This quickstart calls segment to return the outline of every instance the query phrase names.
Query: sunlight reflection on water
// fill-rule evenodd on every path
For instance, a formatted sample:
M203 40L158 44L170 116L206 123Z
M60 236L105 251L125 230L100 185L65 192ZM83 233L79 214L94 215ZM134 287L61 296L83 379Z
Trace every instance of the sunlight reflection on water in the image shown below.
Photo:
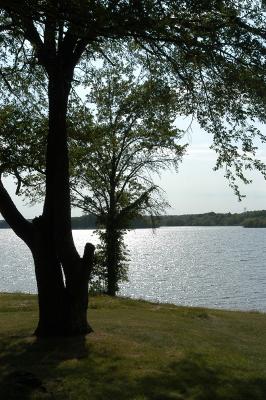
M246 229L239 227L167 227L158 229L154 232L149 229L141 229L127 232L125 240L130 250L129 282L121 285L120 295L162 302L168 302L176 304L221 308L266 311L266 229ZM36 293L36 287L33 264L31 254L23 242L16 237L11 230L0 230L0 291L12 292L17 291ZM82 254L85 243L91 240L95 245L99 240L92 230L79 230L74 232L74 238L78 251Z

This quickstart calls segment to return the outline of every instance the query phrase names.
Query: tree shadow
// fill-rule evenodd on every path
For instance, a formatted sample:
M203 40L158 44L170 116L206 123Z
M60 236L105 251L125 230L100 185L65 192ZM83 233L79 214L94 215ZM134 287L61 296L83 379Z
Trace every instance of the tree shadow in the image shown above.
M12 337L1 340L1 352L0 363L1 367L0 388L0 399L9 400L18 399L25 400L30 398L33 391L37 393L38 398L49 399L54 399L53 393L48 390L44 382L54 374L57 367L61 362L68 360L88 358L88 349L86 345L86 339L84 336L64 338L49 338L45 339L33 337L17 337Z
M229 368L225 370L210 367L207 363L200 359L185 359L179 362L170 364L166 369L155 376L147 376L140 380L139 384L145 394L145 398L151 400L190 399L197 400L266 400L266 379L254 378L237 378L230 374Z
M40 399L53 399L130 400L236 400L266 400L266 379L252 378L247 370L239 374L235 374L233 369L213 367L200 357L193 355L176 362L166 365L161 371L137 373L131 368L144 367L145 372L145 365L129 364L127 360L119 353L119 349L109 349L105 346L90 346L90 339L86 341L86 337L39 340L31 338L9 338L1 342L1 357L0 361L2 376L0 383L0 398L6 400L27 400L31 398Z

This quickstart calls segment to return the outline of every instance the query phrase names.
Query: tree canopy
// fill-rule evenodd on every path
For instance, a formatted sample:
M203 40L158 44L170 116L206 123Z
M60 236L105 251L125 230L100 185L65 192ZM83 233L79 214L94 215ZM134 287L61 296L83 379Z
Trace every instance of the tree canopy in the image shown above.
M112 65L108 64L93 71L93 75L90 80L90 86L86 104L79 108L73 108L73 114L69 117L70 150L75 192L81 194L75 196L75 203L85 211L104 217L110 208L110 191L115 190L117 212L121 215L139 213L143 212L142 207L148 211L149 207L155 211L157 205L152 203L149 193L157 189L150 173L159 173L164 169L173 168L177 169L186 146L179 144L184 132L175 125L176 109L176 93L168 86L167 82L156 80L146 76L142 76L142 71L136 71L134 67L121 63ZM92 193L91 197L81 192L83 188Z
M36 96L36 86L42 86L49 75L56 58L64 58L69 61L68 70L79 63L79 67L67 79L72 81L72 87L86 81L86 75L94 60L100 57L112 58L117 49L122 50L125 57L130 54L151 73L168 82L178 93L178 115L188 115L198 120L201 126L213 135L213 149L218 153L217 168L224 166L231 185L238 193L234 178L238 177L247 182L242 171L254 168L265 174L264 165L254 158L256 150L254 143L254 136L264 142L266 137L251 123L254 118L265 123L265 17L259 1L138 1L104 1L90 2L73 0L68 2L40 1L2 1L1 29L2 41L2 58L9 61L1 65L2 82L12 90L24 104L28 102L27 96ZM36 101L31 101L29 107L36 107ZM45 76L38 66L43 65L45 72ZM42 100L38 105L43 104L44 96L41 96ZM12 41L8 32L12 32Z
M90 329L86 317L88 297L87 286L91 271L93 247L87 244L82 258L77 252L71 230L71 205L70 201L67 114L71 92L85 81L88 70L99 57L109 58L116 48L126 56L130 55L152 75L168 83L177 93L179 114L196 117L201 126L212 133L214 150L218 153L218 167L226 165L227 175L236 191L235 176L245 179L243 173L245 169L256 168L265 174L265 166L255 158L255 137L265 142L265 136L248 123L253 120L265 121L265 14L261 7L261 2L254 0L170 0L166 1L150 0L104 0L100 1L74 0L0 0L1 105L8 105L12 101L21 104L22 109L35 110L48 116L48 132L42 153L45 159L45 197L42 215L30 223L20 214L0 180L0 211L15 232L30 248L34 258L39 297L40 318L36 334L42 335L87 333ZM10 168L9 163L1 163L2 174Z

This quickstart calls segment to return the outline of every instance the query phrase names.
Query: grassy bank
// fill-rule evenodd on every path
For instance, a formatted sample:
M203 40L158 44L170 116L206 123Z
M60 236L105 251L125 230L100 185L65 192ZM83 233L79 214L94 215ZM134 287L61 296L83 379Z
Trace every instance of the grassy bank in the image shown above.
M1 294L0 299L0 398L4 400L14 399L115 400L162 400L167 399L206 400L237 400L266 399L266 314L222 311L160 305L124 299L109 299L105 297L92 298L89 313L89 318L95 332L83 340L79 338L73 339L37 341L31 334L36 324L37 312L35 296Z

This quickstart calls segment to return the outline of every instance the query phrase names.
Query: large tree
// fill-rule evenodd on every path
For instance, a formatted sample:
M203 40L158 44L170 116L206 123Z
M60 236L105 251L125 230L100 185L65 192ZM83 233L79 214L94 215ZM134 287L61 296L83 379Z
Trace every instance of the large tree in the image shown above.
M213 132L215 149L219 152L219 162L236 168L236 172L241 178L243 162L247 168L256 167L262 170L262 165L252 159L254 129L244 130L245 121L250 117L255 116L261 119L265 117L265 35L264 16L256 1L190 0L161 1L151 0L140 1L30 0L0 0L1 70L2 82L18 101L31 95L34 102L34 87L46 84L49 123L46 144L44 148L46 163L45 171L46 185L43 213L31 223L24 219L0 181L0 211L16 234L27 244L33 254L38 290L40 315L36 334L40 336L88 333L90 329L87 320L87 287L92 261L93 246L87 244L83 258L78 254L72 238L69 177L68 137L66 118L71 87L78 82L80 67L86 72L86 64L97 54L106 54L112 42L134 55L150 72L166 79L178 92L180 113L195 115L203 127ZM238 151L235 141L240 142L243 151ZM3 95L2 100L8 103L8 97ZM5 165L1 165L1 172L5 173ZM227 127L222 123L227 118Z

